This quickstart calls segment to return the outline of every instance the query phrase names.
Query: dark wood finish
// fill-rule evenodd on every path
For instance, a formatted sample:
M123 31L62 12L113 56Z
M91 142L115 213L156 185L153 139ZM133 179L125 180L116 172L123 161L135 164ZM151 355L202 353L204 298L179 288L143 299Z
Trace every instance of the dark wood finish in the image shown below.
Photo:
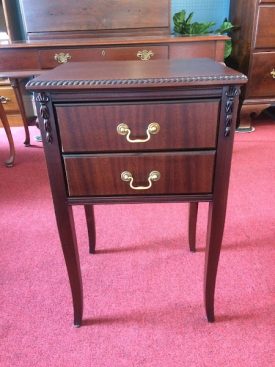
M161 176L157 182L153 182L152 187L149 191L150 195L155 194L185 194L208 193L212 192L212 185L214 166L215 151L211 152L181 153L172 153L168 154L154 153L140 153L139 156L127 154L119 155L102 155L88 156L78 155L73 157L64 156L64 161L68 187L69 196L98 196L121 195L135 195L146 194L148 190L140 190L134 191L130 188L129 183L121 181L121 176L122 172L127 171L131 173L134 179L133 184L136 186L148 186L148 178L151 171L159 171Z
M23 17L27 39L34 39L48 37L55 38L67 32L81 34L92 34L96 32L98 36L99 32L115 34L115 32L126 33L141 31L151 33L170 33L170 0L159 0L157 6L153 0L121 0L117 1L107 0L99 2L95 0L82 0L77 2L74 0L60 0L54 3L47 0L42 0L35 2L31 0L20 0L21 9Z
M59 152L59 144L57 139L55 138L51 140L48 139L49 128L52 136L57 137L56 125L50 123L49 116L53 116L53 112L49 97L45 95L40 95L40 111L42 119L40 127L44 143L44 149L47 159L46 159L51 187L55 188L52 192L53 201L54 205L57 224L65 261L68 272L69 279L72 295L74 311L74 326L80 326L83 312L83 296L81 272L80 268L78 251L72 209L67 203L66 182L62 166L62 158Z
M36 41L4 42L0 43L0 71L8 72L10 71L37 70L53 68L59 65L59 62L55 59L55 55L62 53L70 55L67 62L84 61L100 61L136 59L140 59L137 52L147 50L154 54L150 56L150 60L171 58L172 59L200 57L207 57L219 61L223 61L224 57L224 43L229 37L217 35L190 37L179 37L171 35L153 36L136 35L129 37L114 37L78 39L44 40Z
M75 323L80 326L82 311L81 279L74 231L70 208L74 204L84 204L89 232L90 252L95 252L95 228L93 208L88 206L97 203L166 202L191 202L189 225L190 234L189 239L191 250L195 250L195 238L198 201L210 201L205 270L205 307L208 320L214 322L214 294L216 277L224 224L233 140L238 104L239 86L246 82L245 76L214 61L203 59L194 59L191 64L188 60L157 60L150 63L142 63L135 61L96 63L71 63L52 70L28 83L27 88L35 92L38 109L40 113L39 120L46 156L58 225L74 301ZM168 111L161 111L169 120L171 128L166 130L167 135L174 135L174 128L182 125L182 135L193 129L191 124L183 124L182 119L192 116L195 133L199 136L193 138L193 148L180 145L175 148L171 139L164 136L160 139L166 142L162 148L154 147L154 151L136 150L132 152L115 150L116 145L112 146L112 151L102 153L107 146L103 139L109 139L109 127L106 123L106 133L102 130L99 137L103 147L93 154L80 148L72 154L63 153L61 146L69 131L73 127L77 136L76 116L72 116L72 127L69 118L71 107L76 107L80 125L83 118L87 124L86 115L87 108L99 107L100 114L96 115L95 119L99 119L101 115L123 115L126 102L129 106L129 116L140 115L135 109L139 108L142 117L151 111L149 106L159 104ZM206 113L210 114L215 122L211 126L208 132L213 143L213 135L217 136L214 147L195 144L200 140L201 131L195 128L199 120L207 120ZM160 178L149 186L148 173L157 169L160 173ZM133 176L133 182L126 182L120 179L123 170L131 172ZM93 127L92 123L87 126L91 132L90 139L97 139L96 133L92 135ZM73 148L81 146L73 138L72 142ZM186 116L181 117L181 108L185 108ZM177 111L173 114L170 109L174 104ZM104 111L106 104L103 100L108 101L108 112ZM138 119L135 124L137 129L142 122ZM81 133L78 140L86 144ZM66 141L66 149L70 150L70 141ZM63 123L61 135L59 123ZM194 105L199 112L194 114ZM205 97L205 105L201 102ZM64 111L68 107L68 113Z
M255 42L255 47L258 48L274 48L275 46L275 27L271 25L273 24L274 26L275 22L275 6L265 5L267 6L263 5L258 8L258 18L256 35ZM275 1L273 1L273 5L275 5Z
M189 235L189 247L191 252L196 252L196 227L197 223L198 207L198 202L191 202L189 205L189 221L188 225L189 225L188 231Z
M207 317L209 322L213 322L215 320L214 313L214 298L216 278L222 240L224 227L227 201L227 196L229 181L233 141L233 132L235 129L237 110L233 107L237 92L234 88L224 89L221 110L221 121L226 120L226 126L228 126L227 120L231 119L230 134L228 135L221 129L219 130L219 134L217 146L216 157L215 177L213 181L213 200L209 203L207 236L205 264L204 285L204 298Z
M15 152L14 143L10 128L9 123L7 118L6 113L2 104L0 100L0 119L3 125L9 144L10 155L9 157L5 162L6 167L12 167L14 164L15 156Z
M219 104L219 100L196 100L183 103L171 102L166 104L145 102L120 104L121 105L108 104L78 105L58 105L56 109L63 152L70 152L123 151L184 149L214 148L216 144ZM117 126L122 123L126 123L131 131L130 140L146 139L149 124L154 122L158 123L160 127L159 133L150 135L150 140L144 143L134 143L128 142L126 137L117 133ZM203 108L206 114L203 119L199 118Z
M89 252L90 254L94 254L95 253L96 241L95 219L94 212L94 206L92 205L84 205L86 219L88 232L89 244Z
M238 126L240 131L252 131L252 119L262 107L264 109L275 104L275 75L271 75L275 67L275 28L272 26L275 22L275 0L267 0L263 1L257 0L231 0L230 11L231 22L239 28L232 33L233 45L233 51L231 60L229 64L248 75L248 83L242 92L241 101L241 105Z
M76 2L72 0L62 0L53 2L42 0L34 2L30 0L10 1L4 0L3 5L8 32L12 42L0 42L0 73L4 74L10 79L15 72L23 73L27 77L32 77L33 71L40 72L45 69L54 68L63 62L86 61L128 60L140 59L142 60L191 58L196 57L207 57L223 62L224 54L224 42L229 37L216 35L197 37L179 37L170 35L170 0L152 1L145 0L139 1L130 0L108 1L80 0ZM26 109L23 101L30 101L30 97L22 98L22 91L19 87L22 77L18 75L12 79L26 133L25 145L30 145L27 125L33 123L34 119L26 117ZM14 41L26 38L27 41ZM21 12L17 9L20 2Z
M119 60L137 60L139 56L137 56L140 51L143 51L144 47L112 47L90 48L74 48L62 48L51 50L43 50L39 51L39 59L41 68L46 69L50 69L56 67L58 63L55 58L55 54L59 54L62 52L70 55L70 62L93 60L94 61ZM165 46L150 46L150 50L153 54L152 59L168 59L168 46L164 45Z
M253 78L250 79L248 83L248 89L247 94L248 98L263 98L267 97L274 98L275 94L275 77L273 78L270 72L275 68L275 47L274 48L274 52L263 52L255 53L252 58L251 63L251 73L253 74ZM275 46L275 41L273 45Z

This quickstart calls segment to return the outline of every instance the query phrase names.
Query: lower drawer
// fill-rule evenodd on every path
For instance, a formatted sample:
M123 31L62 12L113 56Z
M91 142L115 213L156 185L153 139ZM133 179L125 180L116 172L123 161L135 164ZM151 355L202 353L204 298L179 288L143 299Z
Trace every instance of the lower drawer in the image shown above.
M176 194L182 194L211 193L214 168L215 155L215 151L207 151L209 152L167 153L154 153L99 155L86 155L64 156L64 160L69 196L96 196L127 195Z
M275 97L275 52L261 52L259 53L254 53L252 57L252 62L251 69L249 75L247 87L247 97Z

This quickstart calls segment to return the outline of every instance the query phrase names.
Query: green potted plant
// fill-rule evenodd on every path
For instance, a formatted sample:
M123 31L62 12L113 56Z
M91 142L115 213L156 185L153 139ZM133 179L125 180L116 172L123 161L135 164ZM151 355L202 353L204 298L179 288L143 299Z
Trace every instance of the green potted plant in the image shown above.
M218 34L227 34L233 30L234 28L233 24L226 19L223 22L219 28L215 30L212 28L217 24L214 22L193 22L193 11L188 15L184 9L179 12L175 13L173 17L174 27L174 32L177 34L189 36L195 35ZM231 40L227 40L225 46L225 53L224 57L225 59L231 54L232 48L232 44Z

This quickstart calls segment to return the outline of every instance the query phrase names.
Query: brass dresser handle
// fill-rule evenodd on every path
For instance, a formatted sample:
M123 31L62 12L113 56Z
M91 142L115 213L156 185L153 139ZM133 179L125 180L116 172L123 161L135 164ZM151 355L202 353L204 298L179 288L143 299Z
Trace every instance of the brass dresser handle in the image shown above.
M154 54L151 50L147 51L149 50L141 50L137 52L137 57L141 59L143 61L147 61L151 59L154 55Z
M4 96L0 96L1 103L3 104L7 104L11 99Z
M130 185L131 189L136 190L147 190L151 188L152 186L152 182L154 181L158 181L160 178L160 172L158 171L151 171L147 179L149 184L146 186L134 186L133 183L134 178L133 177L131 173L127 171L125 171L121 173L121 180L126 182L130 182Z
M120 135L126 136L127 141L131 143L143 143L149 141L151 137L151 135L157 134L160 130L160 126L158 123L154 122L153 122L149 124L147 129L146 131L147 137L144 139L131 139L130 137L131 131L128 126L128 125L124 123L120 123L117 127L117 133Z
M54 58L57 62L61 64L66 63L72 58L70 54L68 53L58 53L56 54L55 54Z
M275 79L275 70L273 67L273 70L269 73L271 74L273 79Z

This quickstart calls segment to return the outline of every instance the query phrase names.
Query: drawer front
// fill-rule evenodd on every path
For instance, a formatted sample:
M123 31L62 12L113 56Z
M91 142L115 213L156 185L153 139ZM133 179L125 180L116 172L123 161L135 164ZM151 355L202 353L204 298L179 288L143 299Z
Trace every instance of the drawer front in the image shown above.
M256 34L255 47L258 48L275 48L275 25L274 27L275 21L275 3L274 6L267 5L267 6L259 6L258 21Z
M33 70L41 69L40 68L38 56L38 52L34 49L12 48L8 49L4 48L0 48L0 71L6 72L9 71Z
M130 195L173 194L185 194L208 193L212 192L212 183L214 167L215 152L210 151L208 152L184 153L168 153L164 154L160 153L151 154L147 153L142 153L138 155L130 154L65 156L64 158L67 180L69 196L97 196ZM158 172L160 177L154 176L153 172ZM125 181L121 178L124 171L129 173L123 175ZM125 180L131 176L133 180Z
M275 52L265 52L263 53L258 53L253 55L252 60L251 70L249 74L249 79L247 87L248 95L247 97L275 97Z
M216 59L216 41L209 41L207 42L187 42L176 44L170 44L169 51L170 59L195 58L198 57L198 58L205 57L213 59Z
M39 55L40 65L42 69L50 69L55 67L60 64L72 61L93 61L116 60L133 60L168 59L168 46L143 46L131 47L124 46L126 47L86 48L73 49L69 48L63 48L39 51Z
M0 87L0 91L1 101L5 110L7 113L11 112L15 112L19 111L19 108L17 102L16 97L12 88L13 87L7 86L3 86L5 87Z
M216 143L219 107L219 100L206 100L181 103L151 103L110 105L75 105L69 106L57 105L56 110L63 152L75 152L120 151L190 149L214 148ZM157 127L158 131L150 130L153 126Z

